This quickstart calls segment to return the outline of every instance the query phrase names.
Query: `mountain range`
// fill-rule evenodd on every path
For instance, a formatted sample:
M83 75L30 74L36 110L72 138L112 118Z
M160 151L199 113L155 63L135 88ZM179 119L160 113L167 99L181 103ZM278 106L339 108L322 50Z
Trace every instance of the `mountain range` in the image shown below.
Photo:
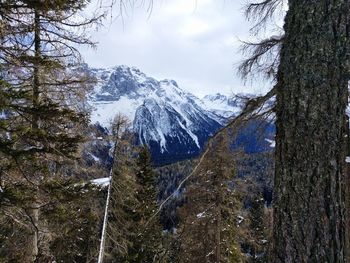
M154 161L158 165L177 161L197 156L203 148L209 137L226 124L228 120L240 112L244 102L239 96L231 98L219 93L205 96L201 99L183 89L173 80L158 80L148 76L135 67L117 66L109 69L89 68L90 72L97 79L97 84L89 96L89 103L92 107L91 122L108 128L114 116L120 113L129 119L131 124L130 129L135 133L138 144L146 144L150 147ZM252 130L258 124L251 123L241 133L233 143L234 147L240 147L243 141L249 147L248 151L259 151L269 148L269 142L263 139L258 141ZM270 139L274 129L270 127L265 137ZM253 145L249 145L253 140Z

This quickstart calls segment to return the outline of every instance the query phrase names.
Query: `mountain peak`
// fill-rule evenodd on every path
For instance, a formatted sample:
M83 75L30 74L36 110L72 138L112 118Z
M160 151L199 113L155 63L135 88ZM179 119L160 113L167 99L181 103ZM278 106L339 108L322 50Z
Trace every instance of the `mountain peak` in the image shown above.
M192 94L181 89L174 80L166 79L159 81L148 76L136 68L122 65L106 70L101 69L93 71L100 84L99 88L95 88L95 93L90 97L93 108L91 119L93 123L98 122L103 126L108 127L110 122L116 114L120 113L127 116L132 122L132 129L137 135L139 144L146 144L151 148L152 152L159 152L162 159L173 158L183 159L198 154L201 150L208 137L221 127L223 119L220 117L208 111L200 105L201 101Z
M224 101L222 100L228 100L228 97L227 96L220 93L215 93L217 94L208 95L204 96L202 100L209 100L211 101L220 100Z
M118 72L123 74L133 76L137 75L145 77L147 77L140 69L134 66L121 65L117 65L117 66L112 67L112 69L114 72Z
M176 88L180 88L179 87L176 81L175 80L167 79L163 79L165 80L161 80L160 83L163 83L169 85L175 86Z

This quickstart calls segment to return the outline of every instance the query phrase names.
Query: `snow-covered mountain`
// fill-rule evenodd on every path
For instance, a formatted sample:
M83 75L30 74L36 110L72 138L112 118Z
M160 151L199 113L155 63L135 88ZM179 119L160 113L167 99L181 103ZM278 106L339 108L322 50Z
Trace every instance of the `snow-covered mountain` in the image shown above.
M204 111L219 122L223 121L221 114L212 114L213 111L221 109L226 106L226 111L230 111L231 105L228 103L225 105L221 102L213 101L209 104L210 99L216 96L206 96L201 100L192 94L181 89L174 80L164 80L158 81L153 78L147 76L138 69L133 67L123 66L118 66L111 69L92 69L93 74L97 77L98 83L90 97L90 101L94 108L92 115L92 123L98 122L103 126L108 126L110 122L117 113L121 113L126 116L132 121L135 117L135 113L140 106L145 104L147 99L154 100L157 104L170 105L183 116L190 114L188 107L182 108L182 106L186 105L197 110ZM227 102L231 101L224 95L219 95L225 97ZM217 104L218 108L214 108Z
M243 105L243 100L238 97L230 98L222 94L208 95L201 99L180 88L174 80L158 80L147 76L137 68L125 66L119 66L109 69L89 69L97 78L97 84L90 96L89 103L92 107L91 119L92 123L98 123L104 127L108 127L112 119L119 113L128 117L131 123L131 128L137 138L137 142L141 144L147 144L151 149L154 160L157 164L172 162L193 157L199 154L210 136L225 124L228 118L238 114Z
M236 116L241 110L244 105L243 100L238 97L239 96L234 97L230 97L223 95L219 93L214 94L216 95L208 95L204 96L201 100L202 104L201 104L205 109L222 117L227 118L234 116Z
M93 74L98 78L98 84L90 97L90 103L93 107L91 118L92 123L98 123L103 126L108 127L110 122L116 114L120 113L128 117L132 123L132 129L137 135L138 143L148 144L153 152L158 154L153 154L157 162L166 162L169 160L178 160L188 158L196 155L200 152L208 137L218 130L226 120L227 114L222 115L206 109L206 101L201 100L192 94L181 89L174 80L163 80L159 81L146 75L136 68L124 66L118 66L111 69L92 69Z

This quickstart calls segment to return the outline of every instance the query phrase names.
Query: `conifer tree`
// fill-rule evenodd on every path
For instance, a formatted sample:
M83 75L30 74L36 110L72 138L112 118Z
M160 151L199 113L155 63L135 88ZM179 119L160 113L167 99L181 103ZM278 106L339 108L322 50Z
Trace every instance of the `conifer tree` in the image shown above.
M146 145L140 148L136 162L136 173L137 187L136 197L138 202L137 205L135 219L136 234L133 240L132 246L129 252L130 262L159 262L162 252L162 230L158 214L156 179L156 174L152 166L151 155Z
M104 262L128 262L128 250L135 235L135 210L137 206L136 191L137 188L135 172L135 162L134 155L136 155L136 150L134 145L133 147L133 136L128 130L129 126L129 122L123 115L117 115L114 120L111 126L114 146L114 160L112 169L111 194L109 203L106 233L106 237Z
M258 262L262 263L267 262L267 256L268 236L265 212L264 209L264 199L258 195L253 198L249 212L250 226L249 225L250 230L250 234L249 238L251 250L250 255L251 253L251 262Z
M242 256L237 242L236 231L236 218L239 207L237 198L234 191L229 185L230 180L232 180L232 160L226 139L223 135L213 142L212 151L206 155L206 159L202 163L200 170L187 185L185 194L187 202L181 209L180 215L182 220L181 227L179 231L180 247L180 262L242 262Z
M96 256L98 247L99 235L99 226L98 222L100 221L102 212L98 205L101 198L101 189L93 184L89 184L78 183L74 180L65 180L57 181L51 184L47 187L51 189L50 194L56 197L51 199L59 200L60 201L48 206L43 209L42 214L48 222L48 228L52 237L49 247L57 262L96 262ZM62 191L63 185L66 191Z
M104 247L103 258L105 262L161 262L159 258L161 256L161 233L162 231L157 214L157 202L156 175L151 164L151 157L145 145L139 150L133 144L133 134L130 133L127 119L121 115L117 115L112 123L113 139L115 145L114 156L114 162L112 170L111 193L108 210L105 247Z
M1 17L0 36L0 64L2 84L0 92L1 102L0 140L1 166L6 168L1 171L2 198L10 205L2 210L2 215L9 220L26 228L26 245L22 257L22 262L47 261L55 259L48 246L52 240L48 230L49 224L44 217L42 208L46 206L52 202L47 186L64 176L58 168L60 163L64 160L74 158L77 147L82 138L77 131L79 127L84 126L87 120L85 114L78 112L79 100L84 94L84 83L88 78L84 72L79 69L81 60L76 46L80 44L93 45L84 32L84 28L97 22L99 18L84 20L80 19L79 14L89 1L72 1L68 0L52 1L48 0L36 1L25 0L21 1L4 1L0 2ZM22 187L22 194L17 191L18 187Z

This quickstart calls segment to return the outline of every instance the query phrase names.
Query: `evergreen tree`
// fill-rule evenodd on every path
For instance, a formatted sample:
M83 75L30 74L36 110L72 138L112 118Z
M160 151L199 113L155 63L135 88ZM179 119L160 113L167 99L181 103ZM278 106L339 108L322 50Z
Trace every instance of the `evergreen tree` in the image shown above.
M84 83L88 78L84 72L78 68L81 60L76 45L82 44L93 45L85 34L84 29L98 21L98 17L84 21L79 18L79 14L89 1L73 1L69 0L51 1L47 0L39 1L24 0L20 1L4 1L0 2L1 25L0 30L0 53L1 85L0 95L1 99L0 142L1 166L7 168L1 170L2 198L9 206L2 208L2 214L4 220L18 222L14 224L26 228L25 243L21 258L22 262L41 262L55 259L50 250L50 243L52 239L49 229L49 222L45 219L43 208L52 203L50 191L47 187L62 179L64 169L58 169L63 161L74 158L79 144L82 138L77 131L86 124L87 119L84 113L79 112L79 98L84 96ZM0 248L4 254L10 241ZM16 190L21 187L22 194Z
M50 251L54 255L56 262L96 262L96 256L99 243L99 224L101 217L102 211L98 206L101 195L101 189L91 184L84 184L73 181L68 181L65 179L56 183L46 187L46 189L50 188L50 194L56 196L52 199L59 200L43 209L42 214L48 222L48 228L52 237L49 246ZM67 190L62 192L62 187Z
M156 176L151 164L151 158L150 154L145 146L139 151L133 144L133 135L129 131L128 120L124 117L118 114L115 118L111 126L113 139L115 147L113 155L114 159L112 170L111 190L109 204L107 208L108 216L107 215L104 249L102 257L105 262L163 262L161 259L164 255L161 244L162 240L162 231L157 213L157 203Z
M180 247L180 262L242 262L242 256L237 242L236 231L236 220L239 204L235 192L229 185L230 180L232 180L232 161L225 136L221 135L217 140L213 142L212 151L206 155L206 159L202 163L200 170L187 185L185 194L187 202L181 210L180 214L182 223L179 231Z
M251 262L258 262L262 263L267 262L267 254L268 236L266 220L265 211L264 199L256 195L252 202L249 213L250 224L249 229L250 227L250 234L249 238L251 250L251 254L252 258Z
M112 124L114 148L114 160L112 169L111 192L110 200L108 210L108 217L106 233L105 254L104 258L105 262L128 262L128 249L132 244L132 240L136 234L135 223L135 210L137 206L136 191L137 187L136 178L134 170L135 166L135 162L134 155L136 155L136 150L132 143L133 136L128 131L129 126L126 118L120 115L117 115Z
M136 162L136 177L138 188L137 187L136 197L138 202L136 210L135 221L136 219L135 226L137 230L133 242L132 246L129 251L130 262L158 262L162 256L162 229L160 223L158 212L157 198L156 177L157 176L152 166L151 155L146 145L140 148Z

